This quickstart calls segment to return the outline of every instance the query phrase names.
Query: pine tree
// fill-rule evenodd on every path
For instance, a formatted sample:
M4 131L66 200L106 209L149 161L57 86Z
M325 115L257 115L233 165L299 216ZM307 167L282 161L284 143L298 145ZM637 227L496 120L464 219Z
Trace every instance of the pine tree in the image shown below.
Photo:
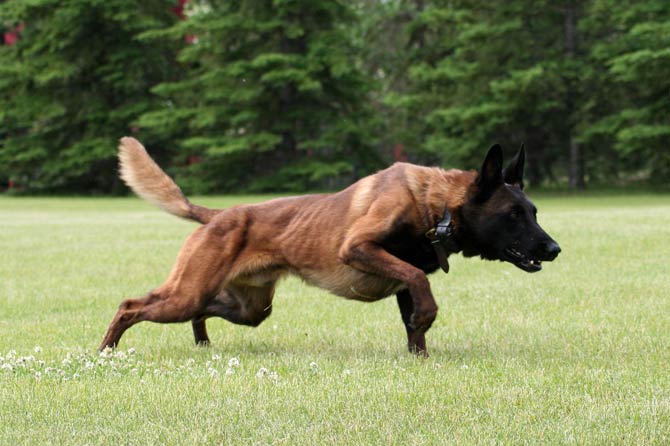
M593 36L594 44L590 52L593 69L592 75L601 87L599 94L592 94L580 139L594 147L613 147L598 162L619 175L623 172L647 175L656 183L670 183L670 64L670 4L663 0L627 2L619 0L596 0L591 3L585 30Z
M74 2L63 2L52 0L10 1L0 4L0 20L4 23L22 23L24 29L15 45L0 47L0 134L3 138L0 150L0 176L10 178L20 186L31 190L52 189L109 191L116 182L115 159L116 143L119 137L132 132L132 124L140 114L152 108L155 100L148 91L156 81L169 75L172 61L169 49L164 45L139 42L134 38L139 32L171 23L176 19L165 2L152 0L139 3L128 0L90 0Z
M245 0L234 2L220 0L203 3L190 2L189 18L168 30L146 33L144 39L180 39L190 35L194 43L185 47L178 55L186 74L182 81L161 83L154 91L165 99L163 108L144 115L139 124L153 132L172 136L181 150L177 164L188 164L188 160L201 160L189 166L181 182L189 189L201 190L247 188L254 190L303 190L310 187L334 186L338 178L348 178L363 173L374 160L371 156L371 137L368 129L367 82L360 68L351 33L347 28L355 19L354 10L344 1L320 0Z

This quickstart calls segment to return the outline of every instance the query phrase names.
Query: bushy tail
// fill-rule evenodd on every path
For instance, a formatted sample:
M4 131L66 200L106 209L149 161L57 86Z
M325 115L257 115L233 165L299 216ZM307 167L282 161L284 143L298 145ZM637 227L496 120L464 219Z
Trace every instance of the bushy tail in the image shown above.
M120 176L129 187L139 196L169 213L180 217L197 221L204 224L210 221L219 211L195 205L189 202L175 182L157 165L140 142L131 137L125 137L120 140L119 151L119 166Z

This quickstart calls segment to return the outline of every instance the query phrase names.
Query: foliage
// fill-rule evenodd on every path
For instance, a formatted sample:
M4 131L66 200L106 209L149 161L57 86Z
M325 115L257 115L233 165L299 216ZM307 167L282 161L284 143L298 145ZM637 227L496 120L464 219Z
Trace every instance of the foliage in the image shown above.
M11 1L0 3L0 22L7 24L22 24L24 28L16 44L0 47L0 133L2 140L0 147L0 176L33 190L60 189L110 191L117 182L115 168L115 146L119 136L133 132L132 124L141 114L158 106L159 99L148 92L157 81L172 77L173 69L170 49L164 42L149 46L136 39L138 32L153 28L163 28L176 20L163 1L152 0L140 3L128 0L60 2L55 0Z
M475 168L487 146L499 141L510 151L525 142L529 183L582 187L587 182L622 182L637 178L667 184L670 177L670 76L670 3L663 0L592 0L487 2L480 0L187 0L185 14L173 14L171 2L118 0L69 2L9 0L0 4L0 23L7 29L24 26L16 44L0 46L0 188L12 184L29 191L68 190L109 192L117 189L114 154L117 137L130 133L138 136L187 191L203 193L219 190L290 191L339 188L395 160Z
M593 124L583 130L582 138L586 141L594 141L614 149L617 157L627 169L649 170L652 181L667 184L670 173L670 70L670 4L665 1L638 1L633 3L616 0L599 0L593 2L591 14L585 24L592 28L589 32L609 35L606 39L601 38L594 44L592 53L593 63L598 69L600 83L608 87L607 94L591 104Z
M241 2L211 1L207 10L190 15L187 20L168 29L144 33L143 40L180 39L187 35L194 36L194 43L182 49L178 57L185 71L184 79L160 84L153 91L165 99L164 106L142 116L138 124L155 132L172 135L183 155L197 155L208 168L200 173L212 179L212 186L221 189L239 188L241 183L252 189L301 190L319 185L323 178L350 177L354 171L366 172L374 160L370 150L373 139L369 127L367 81L357 62L356 50L347 31L355 17L347 2L324 0L281 1L246 0Z

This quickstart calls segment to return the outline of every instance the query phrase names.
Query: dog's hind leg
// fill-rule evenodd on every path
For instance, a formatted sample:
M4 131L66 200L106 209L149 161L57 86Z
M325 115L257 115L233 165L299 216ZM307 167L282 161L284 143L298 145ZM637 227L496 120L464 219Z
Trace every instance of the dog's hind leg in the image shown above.
M411 353L420 354L424 354L427 352L425 338L425 331L421 331L414 328L411 322L411 317L414 311L414 306L412 298L408 290L404 289L397 293L397 300L401 314L402 320L406 329L408 341L408 348Z
M207 333L206 324L206 316L199 316L192 319L192 327L196 345L206 346L210 344L210 340Z
M272 312L272 301L274 293L275 285L274 281L262 286L255 286L235 284L230 284L224 289L219 292L216 297L210 300L204 310L204 313L209 316L218 316L236 324L251 326L256 327L265 320Z
M165 291L153 291L143 298L130 299L123 301L110 325L100 346L101 350L107 347L116 347L122 335L130 327L142 321L150 321L164 323L184 322L194 318L200 308L192 302L199 300L196 295L194 299L175 293L169 293Z

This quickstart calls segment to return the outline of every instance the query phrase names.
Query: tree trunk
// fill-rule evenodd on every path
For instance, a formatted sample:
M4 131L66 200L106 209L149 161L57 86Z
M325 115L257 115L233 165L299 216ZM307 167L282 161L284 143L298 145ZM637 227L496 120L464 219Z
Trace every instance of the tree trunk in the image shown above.
M569 185L571 189L576 189L581 190L585 189L584 170L584 162L581 147L574 139L573 135L570 135L570 159L569 164Z
M567 133L569 144L569 186L573 189L585 189L584 168L584 163L582 149L575 139L575 131L574 127L576 110L574 97L577 93L575 78L573 72L568 73L567 105L568 115L568 124ZM568 60L568 71L575 70L572 65L576 55L576 23L577 17L576 6L572 0L568 0L566 3L564 23L565 55Z

